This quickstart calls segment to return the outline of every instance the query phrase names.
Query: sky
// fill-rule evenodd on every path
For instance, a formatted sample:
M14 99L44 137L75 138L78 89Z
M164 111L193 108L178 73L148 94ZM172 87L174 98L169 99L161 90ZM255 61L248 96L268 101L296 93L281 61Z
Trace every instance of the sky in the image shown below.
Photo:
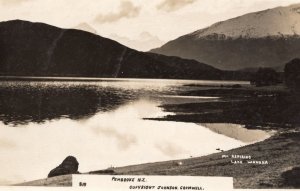
M181 36L211 25L211 24L248 13L263 10L280 6L286 6L296 3L300 3L300 0L75 0L0 0L0 21L4 21L18 19L36 22L41 22L64 28L75 28L89 31L97 34L120 42L132 48L143 51L158 47L169 41L177 38Z

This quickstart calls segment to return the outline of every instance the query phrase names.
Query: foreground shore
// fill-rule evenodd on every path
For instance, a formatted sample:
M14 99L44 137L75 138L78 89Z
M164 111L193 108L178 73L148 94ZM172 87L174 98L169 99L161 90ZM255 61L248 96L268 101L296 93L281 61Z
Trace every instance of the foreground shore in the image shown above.
M281 86L279 87L258 88L250 87L208 87L209 89L190 92L186 92L185 95L202 96L215 96L222 97L222 102L211 103L162 105L163 109L177 114L154 120L164 120L181 121L199 123L233 123L242 124L249 128L269 130L275 130L276 132L273 136L263 141L242 147L205 156L179 160L135 165L102 170L91 172L89 174L143 175L171 175L194 176L225 176L234 178L234 188L299 188L300 147L300 129L298 124L299 120L299 101L295 95L289 94L285 88ZM72 177L67 175L24 183L20 185L47 186L71 186Z
M182 160L144 164L119 168L113 170L118 174L152 175L176 175L199 176L219 176L234 177L234 188L294 188L283 176L284 173L299 165L300 157L299 153L300 133L289 132L287 133L280 133L264 141L228 151L217 153L197 158L193 158ZM251 156L251 160L242 158L243 164L234 164L233 161L239 161L240 159L231 158L232 155L236 155ZM269 164L248 164L247 161L267 161ZM228 155L228 158L222 158L222 155ZM179 161L182 162L182 165L177 165Z
M180 160L169 161L143 164L114 168L113 171L109 170L95 171L90 174L105 174L126 175L172 175L195 176L217 176L234 177L234 188L295 188L296 186L290 181L292 177L286 177L283 175L292 172L292 168L299 167L300 155L299 156L300 132L287 132L285 133L280 133L264 141L243 147L227 151L217 153L206 156ZM21 186L71 186L72 179L70 175L65 175L56 177L45 179L19 184ZM236 155L251 156L251 160L246 159L242 159L243 164L235 164L231 162L241 160L231 158L232 155ZM247 161L267 161L269 164L248 164ZM222 155L228 155L228 158L222 158ZM299 178L296 174L295 179Z

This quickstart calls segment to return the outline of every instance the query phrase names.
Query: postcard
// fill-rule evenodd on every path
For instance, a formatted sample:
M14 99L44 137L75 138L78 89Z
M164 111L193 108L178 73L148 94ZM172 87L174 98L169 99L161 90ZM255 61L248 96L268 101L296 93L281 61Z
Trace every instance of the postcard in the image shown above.
M61 190L65 189L76 190L88 189L107 190L227 190L250 189L300 189L300 0L292 0L101 0L0 0L0 190Z

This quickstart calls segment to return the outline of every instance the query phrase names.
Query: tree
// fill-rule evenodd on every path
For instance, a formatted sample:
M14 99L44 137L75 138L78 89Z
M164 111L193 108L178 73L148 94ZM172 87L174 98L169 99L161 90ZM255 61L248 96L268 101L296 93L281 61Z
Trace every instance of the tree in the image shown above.
M285 80L285 84L290 88L293 90L300 91L300 59L298 58L292 60L286 64L284 70Z
M281 82L280 80L280 76L274 69L270 68L259 68L255 74L253 76L251 82L250 80L251 84L255 85L259 87L260 86L266 86L275 85Z

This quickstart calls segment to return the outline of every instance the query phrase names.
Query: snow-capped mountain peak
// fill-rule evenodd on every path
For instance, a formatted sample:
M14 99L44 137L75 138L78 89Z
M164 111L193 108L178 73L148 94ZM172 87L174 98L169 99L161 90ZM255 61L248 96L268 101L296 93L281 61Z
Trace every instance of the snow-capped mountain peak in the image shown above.
M205 38L209 37L226 38L262 38L270 36L273 37L300 35L300 4L296 4L286 7L278 7L273 9L269 9L262 11L248 14L225 21L219 22L214 24L209 27L196 31L188 35L194 36L196 38Z

